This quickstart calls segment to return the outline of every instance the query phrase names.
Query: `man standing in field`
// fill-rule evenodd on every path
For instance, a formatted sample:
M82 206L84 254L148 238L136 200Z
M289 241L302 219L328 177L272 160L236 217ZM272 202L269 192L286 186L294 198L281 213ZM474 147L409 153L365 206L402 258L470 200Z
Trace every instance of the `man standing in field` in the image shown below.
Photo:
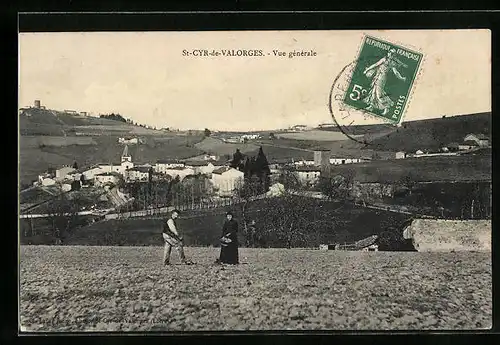
M170 265L170 256L172 247L175 247L179 253L180 258L182 263L189 265L194 263L186 259L183 247L183 238L179 234L177 229L176 220L180 213L178 210L173 210L170 217L167 221L163 228L163 237L165 242L163 262L164 266Z

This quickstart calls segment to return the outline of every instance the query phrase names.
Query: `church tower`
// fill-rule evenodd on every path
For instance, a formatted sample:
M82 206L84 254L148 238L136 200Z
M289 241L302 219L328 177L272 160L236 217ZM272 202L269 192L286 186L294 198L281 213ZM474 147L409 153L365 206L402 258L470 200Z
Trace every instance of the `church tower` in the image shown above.
M121 164L125 169L129 169L133 167L132 158L129 154L128 151L128 147L129 146L125 145L122 155L121 160Z

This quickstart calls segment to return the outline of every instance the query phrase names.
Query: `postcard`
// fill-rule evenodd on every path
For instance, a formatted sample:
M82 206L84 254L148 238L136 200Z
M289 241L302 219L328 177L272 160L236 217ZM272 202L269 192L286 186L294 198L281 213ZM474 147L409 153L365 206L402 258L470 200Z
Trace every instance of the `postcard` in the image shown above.
M491 31L468 30L182 31L148 32L85 32L19 33L19 328L21 332L125 332L292 331L475 330L492 328L491 209Z

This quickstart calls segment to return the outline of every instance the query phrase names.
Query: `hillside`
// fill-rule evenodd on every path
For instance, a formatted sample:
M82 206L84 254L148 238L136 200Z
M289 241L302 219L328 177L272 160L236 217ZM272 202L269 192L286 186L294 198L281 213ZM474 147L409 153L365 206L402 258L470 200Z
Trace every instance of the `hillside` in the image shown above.
M76 135L109 134L112 132L117 135L137 134L138 135L163 135L161 131L149 129L123 122L114 120L69 113L54 110L34 108L29 108L22 111L19 116L20 135L43 136L47 135L52 136Z
M466 115L434 119L415 121L403 123L401 128L381 138L376 139L370 143L374 149L390 151L400 151L413 152L424 149L438 149L453 142L461 143L466 135L471 133L480 134L491 135L491 113L483 113L479 114Z
M331 174L342 174L352 171L355 175L354 179L362 183L375 182L396 182L407 176L411 176L412 180L421 182L432 181L453 181L490 180L492 176L491 169L492 162L491 155L474 155L470 154L461 156L443 156L431 157L411 158L395 160L380 160L363 163L340 165L332 167Z
M195 144L201 141L204 137L194 135L190 136L177 133L171 133L153 130L114 120L98 118L42 109L30 108L23 111L19 117L20 135L19 139L20 159L20 179L23 186L30 185L37 177L41 173L45 171L50 167L60 167L64 165L71 165L76 161L80 167L88 166L99 163L119 162L124 146L118 142L118 137L131 136L138 137L144 140L144 144L136 145L129 145L129 152L132 156L133 161L141 163L154 162L159 159L179 158L180 159L200 155L203 151L196 148Z

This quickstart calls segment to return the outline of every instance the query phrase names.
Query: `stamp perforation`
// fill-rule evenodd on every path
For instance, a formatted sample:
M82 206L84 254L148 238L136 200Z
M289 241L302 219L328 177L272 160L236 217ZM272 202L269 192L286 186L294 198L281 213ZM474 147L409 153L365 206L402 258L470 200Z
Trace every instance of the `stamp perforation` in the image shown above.
M425 59L425 55L422 51L409 44L404 44L398 41L392 41L388 40L384 37L376 37L376 36L364 33L360 43L358 46L357 56L352 70L347 78L348 82L350 83L357 68L357 64L362 57L362 52L367 43L368 38L369 39L405 50L411 53L419 55L420 57L416 64L415 69L411 76L411 81L407 88L406 97L404 105L400 112L401 114L398 118L394 120L390 118L376 114L370 112L350 104L346 102L343 103L351 109L355 109L365 116L368 116L373 119L381 120L381 122L396 126L400 126L404 119L404 115L408 110L412 100L416 85L421 78L422 72L423 60ZM344 93L344 100L346 97L346 93Z
M409 43L403 43L398 40L392 40L390 41L385 38L379 38L366 34L364 40L368 37L377 39L381 41L386 42L393 45L399 45L404 48L408 50L412 51L416 53L421 54L421 58L416 70L416 73L413 79L413 82L410 88L408 93L408 97L407 101L403 110L406 113L409 108L412 101L415 90L418 86L418 82L421 78L425 68L424 67L427 60L427 55L423 52L421 48ZM403 115L398 122L398 123L394 125L400 125L403 121ZM361 44L358 50L358 57L363 45L363 44Z

